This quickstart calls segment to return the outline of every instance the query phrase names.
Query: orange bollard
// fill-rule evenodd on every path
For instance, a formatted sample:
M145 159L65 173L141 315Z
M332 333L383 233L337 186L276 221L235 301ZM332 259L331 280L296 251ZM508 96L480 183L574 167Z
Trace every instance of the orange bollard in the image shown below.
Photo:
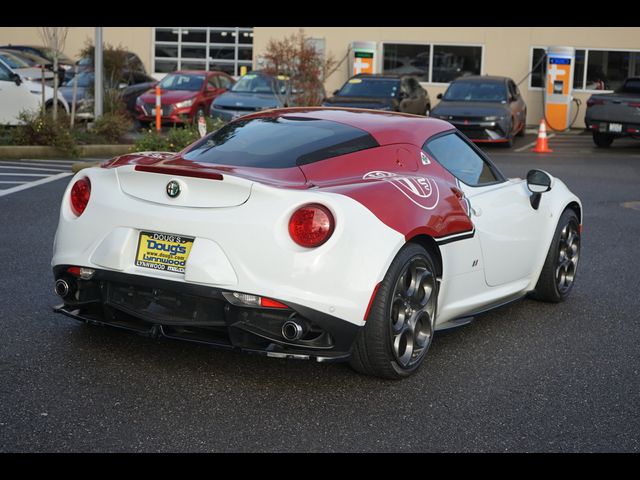
M156 104L155 112L156 110L155 118L156 116L156 128L157 132L160 132L161 128L161 118L162 114L161 101L161 90L159 86L156 86L156 101L155 106Z
M550 153L554 151L549 148L547 136L546 131L546 126L544 118L541 120L536 144L532 151L538 153Z

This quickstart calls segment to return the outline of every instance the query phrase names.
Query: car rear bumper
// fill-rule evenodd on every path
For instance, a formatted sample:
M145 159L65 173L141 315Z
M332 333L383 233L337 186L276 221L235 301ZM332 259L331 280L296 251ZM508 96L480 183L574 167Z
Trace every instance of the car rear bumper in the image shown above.
M211 345L220 348L257 353L282 358L312 359L318 361L339 361L349 357L352 344L361 327L322 312L299 305L288 303L288 309L266 308L239 306L226 300L231 292L222 289L97 269L90 279L84 280L67 272L67 264L53 267L55 281L64 280L69 286L69 293L62 297L64 303L54 308L55 312L92 324L112 326L150 337L163 337ZM301 326L303 333L298 340L287 340L282 333L282 325L288 321L294 321Z
M601 133L610 134L619 137L631 136L636 137L640 136L640 123L617 122L609 120L585 119L585 123L588 130Z

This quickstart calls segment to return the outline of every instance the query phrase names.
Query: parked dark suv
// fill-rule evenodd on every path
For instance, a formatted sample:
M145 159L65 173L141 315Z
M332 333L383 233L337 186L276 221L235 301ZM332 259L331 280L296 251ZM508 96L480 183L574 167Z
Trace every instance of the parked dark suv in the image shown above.
M514 136L524 135L526 120L526 105L514 81L508 77L490 76L467 76L458 78L452 82L444 93L437 96L441 101L432 111L431 116L445 120L453 124L470 139L475 142L494 143L501 143L508 147L512 146Z
M420 115L429 115L431 110L431 104L428 93L420 84L416 78L411 76L376 74L360 74L351 78L338 90L334 91L334 96L324 101L323 106L331 107L360 108L396 111Z

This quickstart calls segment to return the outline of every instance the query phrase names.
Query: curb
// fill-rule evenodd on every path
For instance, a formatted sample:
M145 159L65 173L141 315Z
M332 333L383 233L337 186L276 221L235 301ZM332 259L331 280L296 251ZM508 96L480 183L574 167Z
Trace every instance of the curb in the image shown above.
M49 146L0 146L0 159L46 158L47 159L67 159L71 158L58 150L57 148ZM129 153L134 144L115 144L111 145L107 144L105 145L82 145L78 146L79 157L103 157L108 158Z

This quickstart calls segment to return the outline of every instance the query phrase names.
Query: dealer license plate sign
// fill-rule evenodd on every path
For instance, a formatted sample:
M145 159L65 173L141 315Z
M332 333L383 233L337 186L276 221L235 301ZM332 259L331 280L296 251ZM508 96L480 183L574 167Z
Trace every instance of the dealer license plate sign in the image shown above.
M136 266L180 273L184 273L187 260L195 238L176 235L145 231L141 231L139 235L139 239L135 262Z

